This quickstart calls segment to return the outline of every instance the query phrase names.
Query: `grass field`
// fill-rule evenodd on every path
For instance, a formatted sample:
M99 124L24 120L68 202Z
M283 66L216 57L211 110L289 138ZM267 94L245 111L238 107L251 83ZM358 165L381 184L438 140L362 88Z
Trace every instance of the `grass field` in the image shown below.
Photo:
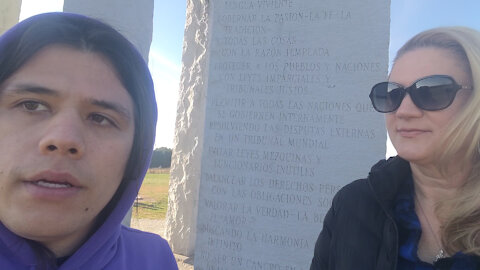
M168 201L169 175L168 173L147 173L140 190L136 201L135 201L132 213L132 219L164 219L166 214Z

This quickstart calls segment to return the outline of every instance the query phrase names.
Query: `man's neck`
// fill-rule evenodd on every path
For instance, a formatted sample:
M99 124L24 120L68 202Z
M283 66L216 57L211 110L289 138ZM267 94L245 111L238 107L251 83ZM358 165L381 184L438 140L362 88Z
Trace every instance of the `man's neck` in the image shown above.
M85 229L87 230L77 231L72 234L61 237L49 239L46 239L39 241L42 244L47 248L54 254L56 258L66 257L72 255L87 239L89 235L91 226Z

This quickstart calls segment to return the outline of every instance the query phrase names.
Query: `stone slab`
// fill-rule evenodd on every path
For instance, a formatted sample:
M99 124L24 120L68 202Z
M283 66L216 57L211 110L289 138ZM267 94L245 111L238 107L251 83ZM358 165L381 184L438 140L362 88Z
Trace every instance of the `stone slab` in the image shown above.
M209 54L207 48L209 14L209 1L187 0L187 5L185 30L182 61L183 65L181 78L173 149L170 176L169 198L167 216L166 237L174 253L191 257L194 253L195 237L198 203L198 192L200 181L200 172L203 147L205 112L205 96L208 77L207 63Z
M84 0L80 1L74 0L64 0L64 12L70 12L82 14L99 19L111 25L130 40L137 48L145 59L147 60L152 40L153 24L153 14L154 0L138 0L134 1L126 0Z
M315 242L334 194L344 185L356 179L366 176L371 165L385 156L386 133L382 115L374 112L368 97L371 86L387 77L389 30L389 1L377 0L362 1L250 0L212 1L188 1L187 22L184 50L184 65L177 122L177 136L173 160L167 236L175 252L189 256L195 253L195 269L308 269L312 257Z
M17 23L18 24L21 7L22 1L20 0L2 0L0 7L0 35Z

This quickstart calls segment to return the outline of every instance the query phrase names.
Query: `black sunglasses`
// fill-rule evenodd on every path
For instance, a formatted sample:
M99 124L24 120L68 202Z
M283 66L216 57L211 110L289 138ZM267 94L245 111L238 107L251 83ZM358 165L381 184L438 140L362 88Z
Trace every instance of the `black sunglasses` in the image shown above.
M452 77L445 75L432 75L420 79L415 82L409 87L405 87L397 83L391 82L382 82L373 86L369 96L374 108L379 112L385 113L392 112L398 109L406 94L409 94L414 104L420 109L430 111L441 110L451 105L458 91L462 89L473 89L473 87L462 86L456 83Z

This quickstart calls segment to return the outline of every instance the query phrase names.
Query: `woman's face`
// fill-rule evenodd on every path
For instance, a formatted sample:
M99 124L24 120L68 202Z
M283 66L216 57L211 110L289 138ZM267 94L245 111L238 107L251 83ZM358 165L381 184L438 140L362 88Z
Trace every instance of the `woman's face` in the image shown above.
M465 90L461 89L457 94L452 104L448 107L442 110L434 111L428 111L420 109L414 104L407 93L400 106L396 111L386 114L386 125L391 140L399 156L411 162L419 164L428 164L433 161L436 150L442 147L441 142L441 137L449 123L464 106L471 94L471 90ZM409 86L417 80L430 75L449 75L459 84L463 86L472 86L472 80L471 75L467 72L468 68L451 52L447 50L433 47L426 47L412 50L406 53L396 61L391 72L389 81L398 83L404 86Z

